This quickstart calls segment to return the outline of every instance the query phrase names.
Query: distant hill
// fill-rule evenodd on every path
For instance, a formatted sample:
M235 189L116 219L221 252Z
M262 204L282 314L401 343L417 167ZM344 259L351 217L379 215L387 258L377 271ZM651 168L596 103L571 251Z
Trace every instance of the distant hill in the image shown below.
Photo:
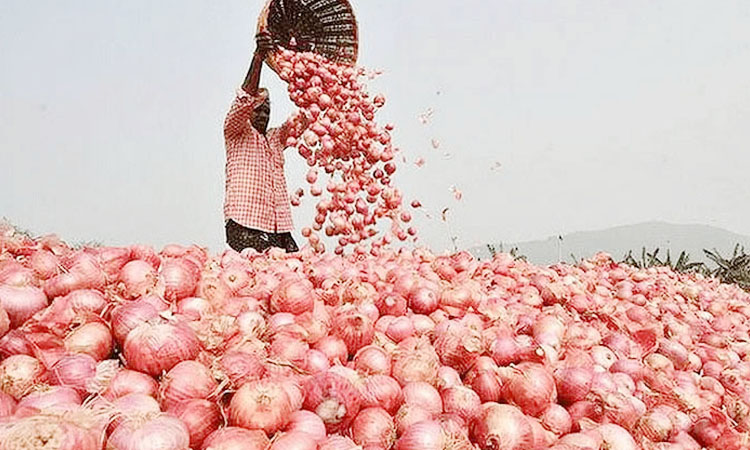
M704 225L681 225L658 222L650 222L640 224L623 226L597 231L577 232L562 236L562 241L556 235L545 240L515 243L502 243L502 250L506 252L513 248L518 248L518 254L526 256L529 261L541 265L549 265L558 262L560 254L564 262L572 262L572 254L578 259L591 257L600 250L609 253L616 260L621 260L628 251L632 250L635 257L639 260L643 246L650 252L659 247L659 256L663 261L669 248L673 262L683 250L689 254L691 261L709 262L702 249L717 250L725 257L730 256L737 243L750 252L750 237L737 234L720 228ZM490 249L486 246L468 249L476 258L485 259L490 257ZM501 243L494 243L495 250L500 251Z

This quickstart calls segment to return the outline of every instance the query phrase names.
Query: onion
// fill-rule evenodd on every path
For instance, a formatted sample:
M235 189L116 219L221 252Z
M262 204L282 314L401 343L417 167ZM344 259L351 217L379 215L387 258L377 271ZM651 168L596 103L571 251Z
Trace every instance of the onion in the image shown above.
M16 328L22 324L40 310L48 306L47 297L41 289L31 286L25 286L21 287L5 285L0 284L0 304L7 314L10 320L10 324L11 328Z
M62 386L68 386L73 388L83 395L87 395L93 387L93 382L97 374L97 360L86 354L77 354L64 357L59 360L50 368L49 373L50 381L54 384Z
M349 305L345 305L335 313L332 332L344 341L346 345L348 353L353 356L361 348L372 343L374 335L374 321L354 308Z
M456 386L445 389L441 393L445 413L454 414L462 418L466 423L470 423L478 414L482 403L478 394L468 387L462 386Z
M130 331L136 328L140 325L150 320L155 319L159 315L158 310L148 303L138 302L132 302L117 307L112 310L111 317L112 332L115 339L118 343L123 344Z
M134 299L152 292L155 288L158 280L158 275L153 265L146 261L140 260L132 260L124 265L121 270L119 275L119 279L121 283L121 292L124 298L129 299Z
M338 435L331 435L323 442L318 445L318 450L359 450L362 448L355 443L350 439L350 438Z
M203 450L266 450L270 444L270 441L264 432L260 430L249 430L237 427L225 427L219 429L211 434L205 439L201 448Z
M96 314L100 314L108 304L108 301L100 291L89 289L80 289L72 292L65 296L65 299L69 306L75 313L88 312Z
M10 319L7 313L0 304L0 338L4 336L10 329L11 324Z
M268 450L317 450L317 443L313 437L305 433L296 431L291 431L293 432L284 433L280 435L274 440Z
M86 354L98 361L106 360L112 352L113 344L112 334L107 326L99 322L89 322L76 329L67 335L64 342L65 348L68 352Z
M183 361L174 366L161 380L160 396L162 406L165 410L169 410L176 406L176 404L185 400L194 399L207 399L211 396L217 393L218 385L207 367L200 363L195 361Z
M361 390L362 398L362 407L373 407L378 406L383 408L390 414L395 414L403 402L403 392L398 382L393 378L383 375L374 375L364 379L364 385Z
M59 259L55 254L47 250L40 249L31 254L28 261L28 265L41 280L46 280L58 274L59 272Z
M429 412L435 416L443 412L443 401L439 392L431 385L425 382L412 382L406 384L403 388L402 392L404 397L404 404L415 407L421 408Z
M158 402L152 397L144 394L136 393L132 393L118 398L112 402L114 412L114 416L109 427L110 432L119 427L123 422L136 422L157 416L160 412L160 408Z
M402 316L394 318L392 322L387 327L385 331L385 335L397 343L405 339L414 335L416 331L411 319L407 317Z
M308 371L309 373L314 374L328 370L330 367L330 363L326 355L320 351L313 349L311 349L306 352L304 365L304 369Z
M232 396L229 406L229 424L250 429L259 429L271 434L282 429L289 420L293 409L292 403L287 393L280 385L269 380L257 380L246 383Z
M151 375L157 375L169 370L181 361L193 359L197 356L200 349L200 344L194 332L185 326L175 325L165 323L161 324L155 324L143 323L128 334L123 346L123 355L128 363L128 367Z
M304 385L305 398L303 405L304 409L315 412L324 422L329 433L337 432L346 428L356 416L361 406L361 396L356 387L344 377L330 371L329 372L318 374L306 381Z
M296 280L290 280L282 282L273 292L270 303L272 312L284 312L297 315L311 310L312 312L315 300L315 296L312 283L306 279L300 279Z
M396 443L394 450L443 450L446 442L442 429L439 423L435 421L423 421L411 425L401 436Z
M34 351L27 339L25 337L25 333L18 329L7 331L7 333L0 339L0 356L7 358L12 355L24 354L25 355L32 355Z
M160 271L160 278L164 281L165 291L164 295L166 300L173 302L189 296L193 295L197 286L197 281L195 277L195 267L190 267L193 264L183 259L169 259L163 262Z
M285 429L286 432L300 432L305 433L311 436L315 442L320 442L326 439L326 430L325 425L320 417L314 413L309 411L299 410L301 411L296 411L290 416L290 420Z
M103 393L103 397L109 400L115 400L115 399L131 393L139 393L155 397L158 392L158 383L151 377L145 374L135 371L127 369L120 369L112 379L106 389Z
M1 390L0 391L0 419L5 417L10 416L15 412L16 408L16 400L10 395Z
M589 369L578 367L572 367L555 370L554 375L558 395L558 399L563 405L571 404L584 399L591 389L594 373Z
M602 437L603 441L603 446L612 450L636 450L639 448L631 434L621 427L614 424L606 424L597 428L597 430Z
M413 326L414 326L416 336L422 336L430 334L434 330L436 325L434 321L428 316L416 314L411 317Z
M456 370L451 367L445 366L441 366L438 370L437 376L436 387L441 391L450 387L462 384L461 377Z
M348 352L346 343L339 337L329 335L323 338L316 343L314 347L315 349L320 351L327 356L330 362L333 363L337 362L342 363L347 361Z
M0 389L17 400L21 399L24 396L33 388L33 386L46 380L46 370L40 361L28 355L12 355L0 362Z
M184 423L171 415L164 414L146 421L124 422L111 434L107 445L112 447L116 450L186 450L190 444L190 436Z
M507 387L507 392L509 400L516 405L526 414L533 416L539 416L550 404L555 402L557 398L557 392L554 379L550 372L542 365L534 363L520 363L513 371Z
M420 407L403 404L398 410L394 417L397 433L400 436L408 429L415 424L420 422L432 420L436 417L434 414Z
M390 448L396 439L396 430L393 420L387 411L382 408L376 407L361 410L353 422L351 428L351 435L355 443L366 447L369 445L381 448Z
M179 301L177 305L177 313L188 317L194 320L199 320L208 315L212 311L212 306L209 301L199 297L188 297Z
M431 289L424 287L416 287L408 298L408 307L417 314L429 315L437 309L439 305L439 299L436 293Z
M43 415L10 420L0 426L0 448L10 450L31 448L36 449L77 450L100 450L101 446L98 434L71 419Z
M221 371L228 379L231 387L236 388L250 381L259 379L263 376L265 369L259 358L256 355L242 351L229 351L219 358L219 364Z
M471 425L471 436L481 449L504 450L520 450L533 448L534 439L532 426L529 420L518 408L508 405L504 405L490 402L483 405L476 419Z
M418 381L424 381L430 384L435 383L440 362L434 348L426 340L415 338L408 338L398 344L398 348L393 357L392 372L393 377L403 386L409 382Z
M469 370L483 351L482 341L480 333L473 329L467 327L457 321L450 321L442 324L436 330L437 337L434 342L434 346L443 364L452 367L462 374Z
M540 417L541 426L558 436L564 435L570 432L572 428L572 420L570 415L566 409L557 404L553 404L544 411Z
M172 414L184 423L188 431L190 438L190 448L199 448L208 435L216 431L223 422L223 418L220 410L217 404L203 399L187 399L176 404L167 411Z
M391 357L381 348L373 345L369 345L359 350L353 359L355 368L360 372L366 375L376 375L374 374L390 375L391 371Z
M75 389L69 387L57 386L52 386L45 388L36 390L31 392L20 400L16 406L17 407L16 416L30 416L40 413L49 412L57 408L62 408L70 410L81 405L82 399ZM7 395L3 393L0 396Z

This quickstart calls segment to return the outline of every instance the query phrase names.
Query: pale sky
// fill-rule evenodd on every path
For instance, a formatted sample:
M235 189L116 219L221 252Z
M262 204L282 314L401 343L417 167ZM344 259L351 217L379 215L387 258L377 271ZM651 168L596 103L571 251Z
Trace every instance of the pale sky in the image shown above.
M448 225L462 248L488 242L512 242L652 220L713 225L750 235L750 2L743 0L631 0L531 1L353 0L360 27L360 65L385 71L383 76L369 85L371 93L383 93L389 99L378 120L397 124L394 140L408 158L395 177L407 200L419 198L433 217L416 214L423 242L439 252L450 247ZM1 0L0 9L0 215L37 234L56 233L70 242L98 241L108 245L196 243L218 250L224 248L223 218L224 148L221 122L250 62L260 0L71 0ZM267 67L262 82L272 90L272 126L280 124L293 109L282 84ZM304 184L305 161L288 151L286 173L290 191ZM311 222L314 204L309 197L293 212L297 229ZM434 110L432 123L424 126L417 118L430 107ZM449 190L453 184L464 193L459 202ZM449 225L436 218L448 206ZM419 156L427 162L419 169L413 163Z

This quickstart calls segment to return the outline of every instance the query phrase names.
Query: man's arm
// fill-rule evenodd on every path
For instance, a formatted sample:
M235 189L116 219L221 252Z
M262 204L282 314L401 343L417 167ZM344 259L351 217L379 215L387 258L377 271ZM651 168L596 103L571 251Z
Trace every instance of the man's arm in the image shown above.
M243 82L241 91L236 98L226 118L224 128L225 135L229 136L236 133L242 129L252 117L254 110L264 99L264 93L258 89L262 66L266 56L274 47L273 42L268 33L260 33L256 38L256 48L251 65ZM242 95L244 93L248 95Z

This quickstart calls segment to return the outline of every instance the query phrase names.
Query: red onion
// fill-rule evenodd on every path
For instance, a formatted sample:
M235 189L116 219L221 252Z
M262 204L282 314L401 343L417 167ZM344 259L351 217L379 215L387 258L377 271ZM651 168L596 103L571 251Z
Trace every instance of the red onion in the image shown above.
M411 317L412 323L414 327L416 336L423 336L432 333L436 325L434 321L428 316L416 314Z
M0 304L0 337L3 337L10 329L11 324L10 319L7 313Z
M293 432L282 433L274 440L268 450L317 450L317 443L313 437L305 433L296 431L291 431Z
M63 357L50 368L49 373L50 381L54 384L62 386L68 386L74 388L82 395L86 395L93 386L92 384L97 374L97 360L86 354L79 354Z
M287 393L280 385L269 380L258 380L246 383L232 396L228 411L230 424L250 429L260 429L271 434L283 428L289 420L294 408Z
M393 358L392 369L392 375L402 386L410 382L417 381L424 381L432 385L436 380L437 372L440 366L440 362L434 348L430 345L429 341L417 338L407 338L399 344Z
M0 426L0 448L11 450L27 448L41 449L46 448L60 450L101 450L101 444L97 433L72 420L43 415L8 420Z
M533 448L534 439L532 426L528 418L516 407L494 403L485 403L482 407L478 416L471 426L471 436L481 449L506 450L520 450Z
M103 397L109 400L115 400L115 399L131 393L139 393L155 397L158 392L158 383L151 377L145 374L135 371L127 369L120 369L112 379L106 389L103 393Z
M482 403L478 394L468 387L462 386L456 386L445 389L441 393L445 413L454 414L462 418L466 423L470 423L478 414Z
M160 271L160 278L164 281L165 289L164 295L166 300L173 302L189 296L193 295L197 286L197 281L195 277L195 268L193 264L183 259L169 259L163 262Z
M365 315L361 313L355 308L346 305L337 311L334 317L332 330L334 334L343 340L346 345L349 354L353 355L361 348L372 343L374 335L374 321Z
M51 386L35 390L26 395L18 402L17 407L18 411L26 411L25 415L33 415L42 412L48 411L58 407L70 408L80 406L82 401L81 397L76 390L70 387L56 386Z
M177 305L177 313L185 316L197 321L208 315L212 309L212 305L208 300L198 297L188 297L179 301Z
M396 343L414 335L416 331L411 319L404 316L394 318L392 322L386 327L385 334Z
M330 368L330 363L328 359L325 354L315 349L311 349L306 352L304 365L304 369L310 373L313 374L324 372Z
M491 402L499 402L503 395L502 383L497 374L493 371L488 371L484 370L475 375L471 381L471 387L478 395L482 403Z
M442 366L438 369L436 385L439 391L451 387L462 384L461 377L456 370L451 367L446 366Z
M597 428L597 430L602 437L604 447L614 450L637 450L639 448L631 434L621 427L614 424L605 424Z
M348 352L346 343L339 337L329 335L323 338L316 343L314 347L315 349L320 351L326 355L331 363L339 362L342 363L348 361Z
M40 361L28 355L13 355L8 357L0 362L0 389L17 400L21 399L25 395L33 388L33 386L46 380L46 370Z
M318 445L318 450L359 450L362 448L355 443L350 439L350 438L338 435L331 435L323 442Z
M362 407L371 407L380 406L390 413L394 415L403 402L403 395L401 387L396 380L388 376L382 375L373 375L365 379L364 384L361 390L362 396Z
M0 284L0 304L7 314L10 320L10 324L11 328L16 328L22 324L40 310L48 306L47 297L41 289L31 286L25 286L21 287L5 285Z
M417 314L429 315L437 309L439 305L439 300L437 294L432 290L425 287L416 287L408 298L408 307Z
M166 410L172 409L176 404L185 400L194 399L207 399L217 393L218 385L207 367L200 363L195 361L183 361L174 366L171 370L164 375L161 381L160 394L162 407Z
M544 366L534 363L521 363L514 370L510 378L507 388L507 392L509 400L516 405L526 414L533 416L539 416L549 405L557 400L557 392L554 379L552 375Z
M59 272L59 259L51 252L47 250L36 250L29 258L28 262L29 266L41 280L46 280L58 274Z
M403 388L402 392L404 397L404 404L424 409L434 415L437 415L443 412L443 401L439 392L431 385L425 382L412 382L406 384Z
M273 292L270 303L272 312L284 312L297 315L308 311L312 311L314 305L315 297L312 283L305 279L283 281Z
M65 337L65 347L68 352L86 354L98 361L108 358L112 351L113 345L112 335L109 328L101 322L89 322L74 330Z
M399 437L393 450L443 450L446 443L442 428L438 422L434 421L423 421L412 425Z
M159 314L156 308L147 303L138 302L134 302L119 306L113 309L110 317L112 328L112 332L115 339L120 344L124 343L128 333L140 325L148 321L156 318Z
M234 388L241 386L247 382L259 379L263 376L265 370L263 365L260 360L256 355L242 351L227 351L219 360L219 365L222 372L230 382L230 386Z
M553 404L544 411L540 417L541 426L558 436L564 435L570 432L572 428L572 420L570 415L566 409L557 404Z
M155 289L158 279L158 275L153 265L146 261L140 260L132 260L124 265L119 275L119 279L121 283L121 292L124 298L129 299L134 299L149 293Z
M7 333L0 339L0 356L7 358L12 355L22 354L27 355L33 355L34 350L29 342L25 337L26 333L18 329L7 331Z
M325 425L320 417L314 413L309 411L299 410L301 411L296 411L290 416L290 420L285 429L286 432L292 432L292 431L305 433L311 436L315 442L320 442L326 439L326 430Z
M208 436L204 441L201 450L266 450L270 444L270 441L264 432L260 430L249 430L237 427L225 427L219 429Z
M118 398L111 403L114 409L114 416L108 428L110 432L116 429L124 422L135 422L154 417L160 413L160 408L158 402L152 397L144 394L136 393L132 393Z
M584 399L591 389L594 374L592 370L580 367L558 369L554 374L558 396L558 400L564 405L571 404Z
M16 408L16 400L10 395L1 390L0 391L0 419L10 416L15 412Z
M433 420L436 415L420 407L403 404L398 410L394 417L397 433L400 436L408 429L415 424L420 422Z
M361 404L361 396L356 387L349 380L330 371L325 373L318 374L306 381L304 386L305 396L303 405L304 409L315 412L324 422L329 433L345 429L358 414Z
M110 435L107 446L112 446L114 450L184 450L190 447L190 436L184 423L171 415L164 414L144 422L138 421L133 423L124 422Z
M434 344L436 350L443 364L452 367L462 374L469 370L483 351L481 335L478 331L467 327L457 321L448 321L440 325L436 330L436 337Z
M381 348L373 345L369 345L359 350L353 359L355 368L360 372L366 375L376 375L374 374L390 375L391 371L391 357Z
M128 367L151 375L156 375L169 370L181 361L193 359L197 356L200 349L200 344L194 332L186 326L167 324L155 324L143 323L128 334L123 346L123 354L128 363Z
M207 400L201 399L189 399L178 403L167 411L172 414L184 423L188 431L190 438L190 448L199 448L207 436L216 431L223 422L222 414L217 404Z
M396 439L396 430L393 420L385 409L377 407L372 407L361 410L351 425L351 435L355 443L365 447L369 445L376 446L383 448L390 448Z

